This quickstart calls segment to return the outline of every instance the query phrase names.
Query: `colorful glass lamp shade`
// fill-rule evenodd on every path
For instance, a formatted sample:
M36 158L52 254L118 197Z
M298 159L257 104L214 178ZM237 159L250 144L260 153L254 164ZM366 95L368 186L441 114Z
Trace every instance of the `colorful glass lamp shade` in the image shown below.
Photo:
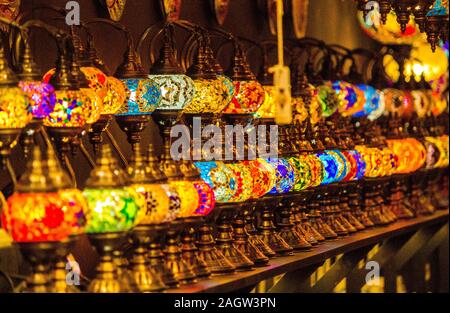
M352 116L356 118L367 117L372 121L380 117L383 113L384 107L384 103L382 100L382 96L380 91L371 86L363 84L358 84L356 87L364 93L365 101L363 107L352 114Z
M154 80L145 78L127 78L121 80L124 84L126 88L127 99L121 107L116 111L116 115L147 115L152 113L158 106L161 100L161 92L158 84Z
M203 180L199 181L195 181L193 184L196 189L198 193L199 198L199 202L197 207L194 213L194 215L199 216L206 216L210 214L213 210L215 206L215 198L213 189L205 182Z
M236 185L236 191L232 197L231 196L230 202L243 202L251 198L252 194L251 195L252 189L253 179L250 172L249 167L243 163L239 162L237 163L227 163L225 164L233 173Z
M252 186L253 186L251 194L251 199L257 199L263 196L271 190L272 190L275 185L276 179L276 174L274 168L268 164L266 160L259 158L258 159L246 161L242 161L243 165L248 167L253 180Z
M181 110L193 100L195 93L195 85L192 79L184 74L180 74L162 75L153 74L148 76L158 85L160 89L161 97L160 102L158 106L158 110L165 110L169 111L176 110L176 111Z
M119 232L125 232L129 230L134 226L139 213L145 206L145 200L130 187L125 174L119 167L117 162L112 155L111 147L103 144L100 155L96 163L97 165L92 171L87 181L83 194L87 201L88 207L85 213L86 217L86 233L97 234Z
M266 93L264 101L255 114L256 119L257 118L264 118L273 119L275 116L275 108L276 108L274 96L275 88L274 86L268 86L264 85L263 87Z
M216 201L221 203L230 201L230 200L236 192L236 188L237 188L235 179L234 174L223 162L217 161L209 161L207 162L194 162L195 166L200 170L200 175L203 180L211 187L214 193Z
M325 153L321 153L317 154L318 159L319 158L323 165L323 179L321 183L321 185L326 185L335 182L339 172L339 168L340 166L336 158L329 154L324 152Z
M340 105L338 108L339 113L344 116L350 116L364 108L366 100L364 92L356 86L344 81L335 81L330 83L332 87L335 91L340 99Z
M48 176L49 170L47 165L42 159L40 148L35 147L32 155L32 159L28 162L26 171L19 180L14 194L8 198L8 206L2 213L2 225L12 237L15 242L57 242L65 240L71 235L81 233L82 221L83 201L74 203L74 197L69 199L68 194L60 193L54 183L53 179Z
M295 175L294 170L292 166L289 161L283 158L270 158L266 160L269 165L275 170L276 176L276 181L275 186L267 193L272 194L283 194L289 192L293 187L295 183Z
M322 182L324 178L324 166L322 162L319 157L315 154L309 154L305 156L304 156L303 160L308 164L310 170L311 178L310 184L306 187L316 187L322 184Z
M328 85L321 85L317 87L317 100L321 107L322 111L322 117L328 117L334 114L338 109L338 108L342 106L342 101L332 87Z
M292 191L300 191L305 189L312 184L311 183L312 176L310 167L308 163L305 159L305 156L302 155L298 157L291 157L287 159L291 164L294 170L295 182Z
M20 81L19 86L23 92L27 95L30 106L31 112L34 118L41 119L46 118L54 109L56 99L54 87L50 84L44 82L36 81Z

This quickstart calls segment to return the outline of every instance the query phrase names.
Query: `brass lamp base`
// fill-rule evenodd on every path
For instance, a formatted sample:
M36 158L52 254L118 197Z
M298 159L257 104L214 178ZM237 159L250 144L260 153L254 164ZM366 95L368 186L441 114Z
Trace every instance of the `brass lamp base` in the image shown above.
M262 240L266 244L279 256L293 255L293 248L277 233L273 222L274 220L274 215L272 211L268 206L276 207L279 201L277 197L272 197L271 199L267 199L263 202L267 202L263 206L261 214L261 222L259 226L259 236Z
M27 125L23 131L20 137L20 141L23 148L24 155L27 160L29 156L33 146L35 143L36 139L36 135L39 134L43 126L43 119L41 119L33 118Z
M255 207L256 206L252 205L249 210L250 211L245 212L245 230L248 235L248 241L253 245L267 257L270 258L274 257L277 254L258 236L258 232L255 226L255 219L254 215L255 211Z
M120 278L117 267L114 261L113 252L120 249L127 234L120 232L116 233L110 233L88 234L89 239L91 243L96 249L100 256L100 263L97 265L95 278L91 281L88 287L88 292L103 293L113 293L126 292L130 291L129 288L128 282L120 281Z
M117 123L121 129L127 136L127 140L132 147L133 151L135 150L135 146L141 141L141 134L150 120L150 115L144 115L117 115L115 116Z
M245 229L245 209L241 208L235 219L233 224L234 238L233 243L236 248L246 256L253 262L255 266L265 266L269 263L269 258L254 245L249 239L249 237Z
M205 262L208 269L213 275L220 275L224 274L233 273L236 269L232 263L223 255L221 251L215 247L215 241L212 234L211 226L205 223L200 226L198 231L199 235L198 237L197 246L199 250L199 257Z
M314 196L311 200L308 206L309 211L308 216L310 220L310 223L313 228L318 231L321 236L327 240L332 240L337 238L338 236L328 224L326 223L321 211L321 207L319 203L321 196L318 190L316 190Z
M254 263L243 253L234 246L232 235L231 237L232 229L230 222L235 218L235 208L239 204L228 204L227 207L222 208L218 221L217 230L216 245L218 249L230 262L234 266L237 271L245 271L253 269Z
M156 292L161 291L167 288L159 275L150 265L150 263L147 257L147 250L146 248L155 236L152 225L138 225L132 230L133 246L133 251L129 266L129 272L131 277L130 282L130 286L133 291L142 292Z
M313 247L306 239L303 235L299 233L295 230L294 225L291 221L291 216L292 208L295 204L289 198L290 195L285 195L283 200L280 204L279 210L279 214L280 220L277 224L279 236L284 239L285 242L295 250L309 250Z
M50 292L51 279L49 273L51 260L53 259L56 251L60 245L60 242L25 242L23 243L17 243L23 256L31 265L31 274L27 277L24 285L20 285L15 291L18 292L41 293Z
M89 140L93 147L93 150L96 155L99 153L101 145L103 141L102 135L103 133L108 127L112 118L112 114L102 114L98 120L90 126L90 128L88 132Z
M148 250L147 257L149 261L149 265L155 272L159 274L163 283L170 288L175 288L179 287L179 283L177 279L175 279L174 275L167 265L164 254L162 251L162 246L161 242L165 241L164 240L165 234L167 232L168 226L167 224L158 224L154 225L151 225L152 229L153 237L148 246Z
M84 130L82 127L46 127L49 135L56 146L57 150L60 154L67 154L70 152L75 155L76 149L79 144L79 138Z
M6 161L8 157L11 153L11 151L16 145L18 141L18 139L21 133L22 129L0 129L0 168L2 169L6 168Z
M175 279L181 284L188 284L196 282L196 276L189 265L185 262L182 256L182 252L180 248L179 241L179 235L184 226L183 221L179 220L174 220L169 226L167 233L166 241L165 254L165 259L167 266L171 271Z
M194 227L202 222L203 218L201 217L192 217L188 219L185 219L186 227L182 234L181 242L182 244L182 257L185 262L190 266L196 277L201 278L208 278L211 274L206 263L199 256L198 249L195 243L195 231Z
M76 293L80 291L75 284L68 284L67 277L68 272L66 268L67 260L67 256L75 244L79 236L71 236L67 241L61 242L57 245L55 252L56 261L51 272L51 282L49 288L49 292L56 293Z

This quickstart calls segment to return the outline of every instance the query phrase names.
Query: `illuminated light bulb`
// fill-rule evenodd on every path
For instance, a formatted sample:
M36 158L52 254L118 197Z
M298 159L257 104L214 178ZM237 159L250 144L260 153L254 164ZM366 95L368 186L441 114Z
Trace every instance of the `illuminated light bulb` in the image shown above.
M194 213L195 216L206 216L210 214L213 210L215 206L215 198L213 189L205 182L202 180L200 181L195 181L193 184L196 189L198 193L199 198L199 202L197 207Z
M242 202L247 200L251 198L252 194L251 194L253 187L253 180L250 172L248 167L243 163L239 162L240 163L228 163L224 164L233 172L236 186L236 191L229 201L232 202Z
M160 88L161 98L160 102L158 106L158 110L165 110L169 111L174 110L181 110L193 100L195 93L195 86L193 80L189 77L185 75L181 74L175 74L171 75L149 75L149 78L153 80Z
M55 91L54 87L50 84L44 82L36 81L20 81L19 86L23 92L27 95L30 107L31 112L34 118L41 119L45 118L53 111L55 104L56 100Z
M195 162L194 164L200 171L201 178L212 188L217 202L228 202L233 196L236 192L237 187L234 174L223 162L217 161L210 161L206 162Z
M288 160L292 166L294 170L295 183L291 191L300 191L306 189L311 183L311 170L308 163L304 160L304 156L301 156L297 157L289 157Z
M44 125L54 127L83 127L87 122L86 115L83 111L83 103L82 103L80 91L76 90L57 90L55 93L56 98L56 102L53 111L48 115L44 121Z
M124 84L126 88L127 99L115 114L118 115L145 115L153 113L160 103L162 96L162 94L159 86L153 79L133 78L120 79Z
M270 158L266 160L271 167L275 170L276 177L276 181L275 185L269 192L269 194L281 194L289 192L293 187L295 183L294 169L290 163L286 159L282 158Z
M106 87L107 89L105 97L103 99L103 107L102 114L115 114L126 100L126 90L125 86L122 81L112 76L108 76L106 79Z
M235 89L235 95L229 105L225 108L224 113L239 114L248 114L255 113L264 102L266 94L264 88L258 81L254 80L248 81L233 81Z
M331 86L336 93L340 100L338 110L341 115L346 116L350 116L362 110L366 101L364 91L349 83L344 81L333 81L335 82L330 82Z
M321 107L322 111L322 117L328 117L334 114L338 109L338 108L342 106L342 101L332 87L327 85L322 85L317 87L317 100Z
M358 84L356 87L363 92L365 97L365 101L364 106L360 110L355 112L352 114L354 118L367 117L372 121L380 117L383 113L384 107L384 103L382 97L382 95L380 91L371 86L362 84Z
M87 203L87 209L85 213L86 219L86 233L92 234L96 234L120 232L125 232L131 229L136 223L140 213L140 210L145 209L145 200L143 196L137 193L134 189L130 187L125 172L119 167L117 162L112 155L111 148L107 145L103 145L96 163L97 165L92 171L86 183L86 187L83 191L83 195L86 199Z
M0 86L0 129L10 129L23 128L31 121L32 117L29 107L29 103L27 98L23 91L19 87L11 86Z
M266 93L265 95L265 99L263 103L259 108L255 114L256 119L257 118L275 118L275 110L276 106L275 99L275 87L273 86L268 86L264 85L263 87Z
M258 159L247 161L242 161L243 164L248 167L253 180L252 186L251 199L255 199L259 198L263 196L267 193L275 186L276 180L276 174L274 168L269 165L264 159L258 158Z
M310 169L311 177L311 181L308 187L316 187L322 184L322 182L324 178L324 166L320 159L317 155L313 154L309 154L304 157L305 163L306 161Z
M66 202L58 191L51 178L47 176L49 169L46 163L42 159L41 151L39 147L34 147L33 153L31 158L27 165L27 169L18 182L15 192L8 199L6 210L2 211L2 225L15 242L38 242L61 241L66 239L74 233L74 227L79 221L73 211L70 210L70 203Z

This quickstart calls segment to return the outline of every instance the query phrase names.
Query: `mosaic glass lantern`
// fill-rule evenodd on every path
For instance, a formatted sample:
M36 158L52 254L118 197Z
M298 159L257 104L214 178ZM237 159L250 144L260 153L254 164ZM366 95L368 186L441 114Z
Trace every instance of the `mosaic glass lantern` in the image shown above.
M340 165L336 158L334 157L330 154L323 152L325 153L320 153L316 154L318 158L319 158L323 165L323 179L321 183L321 185L326 185L335 182L337 177L339 173Z
M230 90L228 86L224 84L224 80L217 77L218 78L212 79L206 79L200 78L194 79L195 92L195 96L189 104L184 107L183 112L192 114L199 113L218 113L222 112L224 108L228 105L232 98L232 94L229 93Z
M273 86L263 86L264 89L266 93L264 102L263 103L259 108L255 114L256 119L257 118L274 118L275 116L275 109L276 107L274 95L275 91L275 87Z
M45 118L53 111L55 104L56 100L55 91L54 87L50 84L44 82L36 81L20 81L19 84L20 89L27 95L31 111L34 118L41 119Z
M147 115L153 113L160 103L162 95L159 85L153 79L137 78L124 78L120 80L124 83L126 89L127 99L115 114L118 115Z
M343 81L335 81L331 82L331 86L334 90L340 99L338 110L341 115L346 116L350 116L357 112L362 110L366 101L365 95L363 91L355 86L347 82Z
M44 121L44 125L54 127L83 127L87 122L87 117L84 111L84 106L80 94L80 90L56 90L55 93L56 102L53 111L48 115Z
M58 191L51 178L47 176L49 172L47 164L42 159L41 152L39 147L35 147L30 161L28 162L26 170L19 180L14 194L8 198L8 204L2 213L2 225L15 242L51 242L64 240L74 233L75 226L80 222L72 209L71 203L67 202Z
M269 194L283 194L288 192L294 187L295 181L295 177L294 170L292 166L289 161L283 158L270 158L266 160L271 167L275 170L276 176L276 180L275 185L269 192Z
M378 90L371 86L363 84L358 84L356 87L364 93L365 102L362 108L353 113L353 117L357 118L364 117L372 117L369 119L374 120L383 114L384 107L379 108L385 104L381 100L381 94Z
M102 114L115 114L123 104L126 100L127 96L127 91L123 82L116 78L112 76L108 76L106 79L106 94L104 98L103 97L103 102L104 106L103 107Z
M217 161L209 161L207 162L194 162L195 166L200 170L200 175L203 180L211 187L213 191L217 202L228 202L233 196L236 192L237 185L233 171L226 166L223 162Z
M264 102L266 93L262 85L258 81L254 80L247 81L233 81L235 89L235 95L229 105L225 108L224 113L239 114L251 114L257 112L260 107Z
M274 168L271 166L263 159L258 158L258 159L247 161L242 161L243 164L248 167L253 181L252 185L253 187L251 194L251 198L254 199L260 198L270 191L275 186L276 178L276 174Z
M87 181L83 194L87 201L88 207L85 213L86 217L86 233L93 234L120 232L125 232L131 229L136 223L141 210L146 208L145 198L128 185L129 183L126 174L120 167L117 161L112 155L111 147L103 144L100 155L96 163L97 165L92 171Z
M320 105L323 118L324 117L328 117L332 115L337 111L339 107L342 107L342 101L332 87L328 85L322 85L317 87L317 100Z
M0 129L4 129L23 128L31 121L32 115L29 108L29 104L28 99L25 93L18 87L10 86L8 87L4 86L0 86Z
M340 150L327 150L325 152L333 156L337 162L338 164L338 169L334 182L339 182L343 180L347 174L349 170L350 167L349 162L345 156L344 156Z
M289 157L288 160L292 166L294 170L295 183L291 191L300 191L305 189L311 185L311 181L312 177L310 167L304 156L297 157Z
M200 201L199 193L197 189L192 181L178 180L172 180L174 181L169 181L169 185L175 190L178 195L180 199L180 210L178 216L180 218L185 218L189 217L194 216L199 205Z
M194 213L194 215L199 216L206 216L210 214L213 210L215 206L215 198L213 189L205 182L202 180L200 181L196 181L194 182L194 186L196 189L198 193L199 198L199 202L197 207Z
M228 163L224 164L233 172L234 179L235 177L236 190L235 194L231 197L230 202L242 202L247 200L251 198L253 194L251 194L253 187L252 188L253 180L249 167L243 163L239 162L240 163Z
M160 88L161 98L158 107L159 110L181 110L193 100L195 93L195 86L193 80L189 77L183 74L174 74L172 75L149 75L149 78L153 80Z
M343 182L347 182L355 179L357 174L358 168L358 164L356 158L349 152L351 151L341 151L341 152L344 156L346 159L348 163L348 170L346 175L342 180Z
M322 184L322 182L324 178L324 166L320 159L317 155L313 154L309 154L305 156L304 155L304 159L307 163L309 167L311 176L311 180L309 185L307 186L310 187L316 187Z

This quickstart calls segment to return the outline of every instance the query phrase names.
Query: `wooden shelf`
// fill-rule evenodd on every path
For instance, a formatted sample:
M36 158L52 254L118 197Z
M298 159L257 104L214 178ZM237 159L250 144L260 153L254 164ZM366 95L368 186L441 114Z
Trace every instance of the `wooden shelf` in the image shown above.
M202 280L194 284L182 286L176 289L168 290L169 293L221 292L231 292L248 287L253 286L261 281L281 274L303 268L320 262L343 253L347 253L360 248L381 242L386 239L415 231L423 227L430 226L434 224L443 224L448 222L449 216L448 210L443 211L439 211L430 216L424 216L409 220L403 220L384 227L378 227L363 231L332 241L327 241L306 252L299 252L291 256L272 258L269 266L256 268L254 270L245 272L237 272L231 275L215 276L205 280Z

